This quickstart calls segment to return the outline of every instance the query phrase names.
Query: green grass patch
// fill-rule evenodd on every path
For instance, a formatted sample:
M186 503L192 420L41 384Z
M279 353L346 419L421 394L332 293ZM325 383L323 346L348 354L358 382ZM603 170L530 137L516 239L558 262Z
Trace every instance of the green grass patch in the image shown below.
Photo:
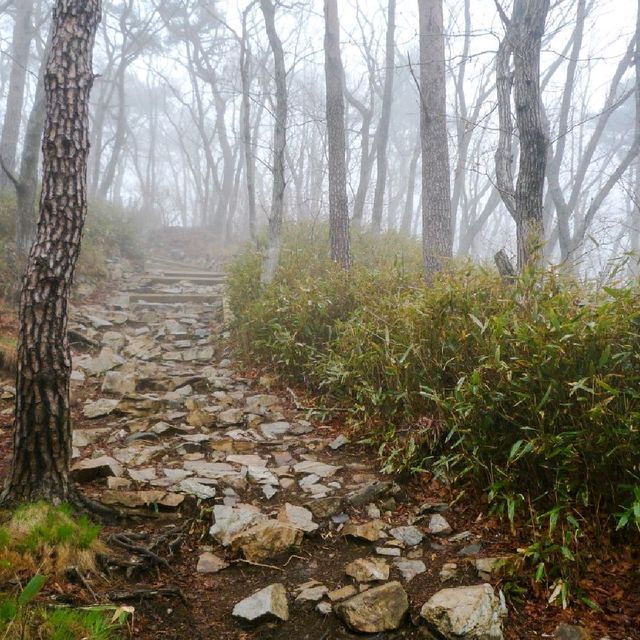
M93 523L84 515L77 515L69 505L53 506L43 501L18 507L9 516L6 522L0 528L0 578L3 572L32 571L37 570L46 573L60 574L72 565L84 571L95 571L95 554L103 551L103 546L98 538L101 528Z
M329 404L346 407L364 437L378 447L381 465L387 472L434 473L447 481L486 492L492 510L517 525L529 527L532 542L525 554L538 579L554 584L587 556L585 534L598 525L601 533L614 536L616 528L636 536L640 522L640 294L638 284L595 289L553 271L529 273L507 287L492 269L458 262L428 287L422 282L419 244L393 236L354 238L354 268L348 275L331 263L322 248L328 246L322 229L313 233L307 226L288 230L274 283L265 288L259 283L260 256L250 249L231 265L228 286L238 352L249 362L273 367L287 380L302 384Z

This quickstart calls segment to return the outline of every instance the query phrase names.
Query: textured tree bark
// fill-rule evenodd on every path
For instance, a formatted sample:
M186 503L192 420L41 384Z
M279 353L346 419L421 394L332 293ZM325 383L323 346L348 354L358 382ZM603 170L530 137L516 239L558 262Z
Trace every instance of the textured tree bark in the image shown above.
M331 259L348 269L351 263L350 250L350 238L348 204L346 185L346 150L344 97L343 93L344 77L340 51L340 31L336 0L324 0L325 38L324 43L325 55L326 102L328 150L330 229Z
M518 218L516 222L518 230L518 263L520 270L526 265L540 261L544 242L543 201L547 148L547 140L541 111L540 66L541 43L549 6L549 0L515 0L512 23L518 30L514 46L514 93L516 116L520 142L520 161L515 193L515 202Z
M504 202L516 222L517 236L518 267L520 271L528 265L538 263L543 255L544 236L543 195L547 154L547 142L542 115L540 81L540 54L546 19L549 8L549 0L515 0L511 19L506 22L506 34L500 45L497 58L497 84L500 137L496 158L496 170L498 186ZM513 85L516 116L520 145L520 155L517 181L514 191L511 172L512 152L511 89ZM514 73L512 79L509 66L513 56Z
M429 280L442 268L444 261L452 257L451 196L449 154L446 118L446 89L442 0L418 0L420 31L420 74L422 175L423 250L425 275Z
M32 37L32 19L34 4L34 0L20 0L17 4L12 43L12 60L5 114L0 141L0 155L4 164L12 173L15 169L17 149L19 137L26 82L29 54ZM10 187L11 183L10 179L4 171L0 171L0 192Z
M86 178L89 146L88 129L89 94L93 83L92 51L101 11L101 0L58 0L53 19L53 39L45 76L46 113L43 143L43 184L36 238L30 254L20 302L20 325L13 457L7 483L2 499L9 502L43 499L55 502L72 499L75 495L69 476L71 453L71 430L69 400L69 384L71 361L67 336L68 300L79 251L82 231L87 209Z
M372 224L374 232L380 232L382 224L382 216L388 165L387 154L390 121L393 98L393 88L395 73L395 22L396 0L388 0L386 43L385 68L385 76L381 114L376 141L377 147L376 152L377 172L372 213Z
M261 9L264 16L266 29L274 60L274 76L276 88L276 104L275 115L273 167L273 183L271 212L269 217L268 244L261 277L263 284L269 284L273 279L279 258L281 242L281 233L284 211L285 177L286 132L288 111L287 98L286 73L282 43L277 33L275 25L275 10L271 0L260 0Z

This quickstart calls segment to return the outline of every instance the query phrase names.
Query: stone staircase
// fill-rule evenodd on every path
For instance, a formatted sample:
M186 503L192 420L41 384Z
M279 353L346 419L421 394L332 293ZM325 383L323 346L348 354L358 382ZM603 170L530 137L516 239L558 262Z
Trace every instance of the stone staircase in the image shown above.
M151 257L146 261L144 271L132 277L128 283L127 290L130 304L134 304L151 306L160 305L175 305L193 303L209 305L222 309L222 291L225 280L225 274L207 269L174 261L163 257Z

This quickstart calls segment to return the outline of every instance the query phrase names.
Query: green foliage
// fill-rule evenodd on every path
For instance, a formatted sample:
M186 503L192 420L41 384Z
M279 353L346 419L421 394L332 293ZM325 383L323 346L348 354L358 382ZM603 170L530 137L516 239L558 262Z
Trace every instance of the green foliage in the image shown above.
M107 273L106 258L116 255L135 260L142 256L138 241L141 235L134 218L127 211L106 202L90 202L84 230L78 269L80 274L90 277L104 277ZM6 192L0 195L0 280L3 284L0 288L0 294L3 294L2 286L10 288L19 276L20 268L17 264L14 245L16 205L15 197L12 193Z
M294 382L303 382L333 405L348 407L355 422L366 428L367 438L378 443L382 466L389 472L429 470L451 481L465 482L487 492L493 511L514 523L528 517L534 534L526 557L548 584L561 584L564 565L580 563L583 514L597 513L619 529L640 524L640 430L640 289L636 286L591 290L554 271L528 273L509 287L492 271L464 264L455 265L427 288L420 278L419 248L392 238L356 238L353 271L347 275L316 250L324 241L304 228L291 231L284 241L279 270L271 286L260 286L260 256L248 251L231 266L229 292L239 350L254 363L275 365L282 376Z
M125 624L130 613L130 608L99 607L85 609L47 608L33 603L43 588L47 579L45 575L35 574L17 594L0 598L0 633L5 640L27 640L31 638L41 640L115 640L120 637L119 630Z
M11 545L16 551L34 553L46 546L72 545L76 548L82 550L88 549L96 539L101 529L100 525L95 525L84 515L77 516L69 505L64 504L54 507L46 503L42 502L33 504L22 505L16 509L8 526L13 535L9 536L6 530L0 528L0 549L6 535L11 541Z
M81 274L91 277L104 277L108 272L106 258L117 255L134 260L140 259L142 255L138 242L141 234L129 212L107 202L90 202L83 236L78 268Z

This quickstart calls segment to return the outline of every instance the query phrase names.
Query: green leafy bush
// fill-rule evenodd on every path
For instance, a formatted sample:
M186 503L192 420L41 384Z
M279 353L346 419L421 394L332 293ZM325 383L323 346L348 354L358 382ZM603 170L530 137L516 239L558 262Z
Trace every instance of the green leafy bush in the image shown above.
M305 383L311 392L346 407L368 438L378 443L382 467L395 472L427 470L486 491L494 511L513 521L527 515L536 533L527 556L542 580L555 581L551 565L577 561L585 529L603 521L611 533L617 528L637 529L640 524L640 289L635 286L594 290L552 271L528 273L509 287L491 270L459 263L426 287L420 276L419 247L397 238L361 236L354 243L354 269L347 275L316 249L326 245L322 232L313 237L308 228L292 230L285 239L279 269L271 286L260 286L260 255L245 252L231 267L228 287L239 351L254 363L274 365L289 381Z

